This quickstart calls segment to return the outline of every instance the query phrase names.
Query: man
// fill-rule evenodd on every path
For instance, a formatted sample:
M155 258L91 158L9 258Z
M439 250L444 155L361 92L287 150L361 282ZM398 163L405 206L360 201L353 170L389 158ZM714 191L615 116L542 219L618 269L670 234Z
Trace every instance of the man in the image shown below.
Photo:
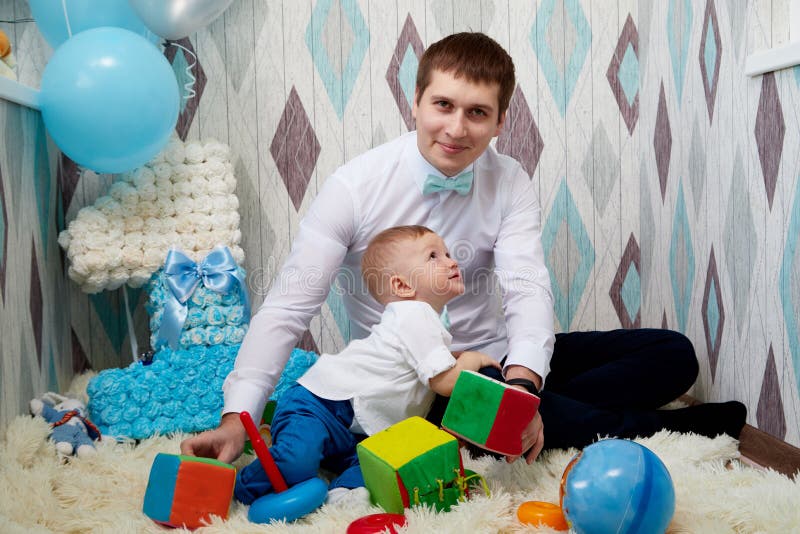
M503 364L496 376L517 387L542 395L540 410L521 436L527 462L532 462L544 447L584 446L603 434L627 437L651 434L663 428L714 435L726 432L737 436L746 416L743 404L730 403L663 412L655 409L685 392L695 382L698 366L691 343L679 333L651 330L553 334L553 301L541 240L541 210L533 183L518 163L489 147L490 140L500 133L515 84L513 61L497 43L481 33L460 33L445 38L429 47L420 61L413 110L418 129L373 149L342 166L327 179L304 220L277 281L252 321L234 367L225 384L225 413L218 428L182 442L182 452L232 461L241 454L246 436L236 412L261 413L294 346L320 308L336 275L345 290L344 300L354 338L366 337L382 311L361 281L360 258L371 238L388 227L414 224L428 226L445 239L462 268L466 292L448 304L454 352L477 350L492 356ZM435 423L441 416L441 403L429 417ZM503 316L496 314L502 303Z

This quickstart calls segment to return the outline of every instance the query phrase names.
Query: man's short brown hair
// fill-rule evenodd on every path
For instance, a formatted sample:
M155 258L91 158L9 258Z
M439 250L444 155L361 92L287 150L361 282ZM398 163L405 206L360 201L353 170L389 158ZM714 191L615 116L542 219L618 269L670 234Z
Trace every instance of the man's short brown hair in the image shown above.
M371 239L361 259L362 276L371 295L381 304L385 303L389 293L389 282L394 272L392 265L396 259L394 255L394 246L399 243L411 239L417 239L429 233L434 233L431 229L420 225L409 225L392 227L382 231Z
M497 42L483 33L475 32L463 32L450 35L431 45L422 56L417 70L416 87L418 105L422 95L429 84L434 70L453 74L456 78L463 77L474 83L499 84L498 104L499 110L498 121L508 108L515 86L515 69L511 57Z

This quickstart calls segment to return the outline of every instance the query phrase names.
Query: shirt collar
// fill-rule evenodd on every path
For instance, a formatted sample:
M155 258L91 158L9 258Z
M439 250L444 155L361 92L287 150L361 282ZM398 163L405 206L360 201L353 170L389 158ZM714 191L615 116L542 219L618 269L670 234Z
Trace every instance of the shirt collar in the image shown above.
M449 179L424 158L420 152L417 143L416 131L410 138L413 144L409 148L409 166L413 175L413 178L421 193L426 179L428 175L435 175L445 179ZM459 174L465 172L474 170L475 161L461 171Z

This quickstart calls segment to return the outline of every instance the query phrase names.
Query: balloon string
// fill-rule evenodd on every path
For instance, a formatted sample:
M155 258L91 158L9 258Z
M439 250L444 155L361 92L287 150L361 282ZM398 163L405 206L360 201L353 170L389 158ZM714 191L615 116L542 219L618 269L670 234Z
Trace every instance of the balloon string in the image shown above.
M70 23L66 5L66 0L62 0L62 7L64 14L67 29L69 38L73 37L72 36L71 26Z
M169 41L170 45L178 47L190 55L192 59L191 64L186 67L186 76L190 79L183 85L186 92L183 97L186 101L196 96L196 93L194 87L196 79L191 70L197 65L197 57L194 52L183 46L175 42Z
M128 294L127 289L127 284L123 284L122 288L124 300L124 304L126 315L126 320L133 359L136 363L139 359L138 345L134 328L133 319L131 314Z

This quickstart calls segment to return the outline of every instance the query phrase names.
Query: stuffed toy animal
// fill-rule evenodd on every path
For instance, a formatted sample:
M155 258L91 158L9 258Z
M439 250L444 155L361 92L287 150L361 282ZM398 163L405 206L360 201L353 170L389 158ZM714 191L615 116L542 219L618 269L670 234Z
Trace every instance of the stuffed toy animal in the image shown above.
M95 454L94 440L101 439L100 431L86 416L86 409L84 404L79 400L62 396L48 391L40 398L30 400L30 411L32 415L43 417L52 427L51 439L55 443L56 449L60 455L65 456L76 454L79 458Z
M13 70L16 64L8 36L0 29L0 75L16 81L17 80L17 76L14 70Z

